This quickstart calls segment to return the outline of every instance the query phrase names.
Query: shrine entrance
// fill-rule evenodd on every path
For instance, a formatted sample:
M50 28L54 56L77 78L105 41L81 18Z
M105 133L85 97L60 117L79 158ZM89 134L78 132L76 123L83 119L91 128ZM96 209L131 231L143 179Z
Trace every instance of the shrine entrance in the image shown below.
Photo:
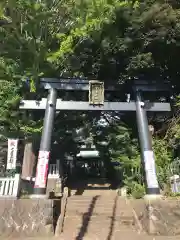
M104 172L102 161L98 158L83 159L77 158L76 163L74 167L74 174L69 173L68 175L68 179L67 184L68 188L75 191L76 195L80 195L84 190L91 189L98 189L104 185L106 183L111 181L109 180ZM110 186L111 188L111 183Z
M89 160L81 159L76 159L76 167L77 177L81 178L82 179L103 177L102 171L103 167L101 160L97 158L92 158L94 159L87 159Z
M34 198L45 197L46 191L48 169L50 152L51 150L51 141L54 122L54 116L57 111L80 111L121 112L125 113L133 110L136 114L137 127L139 136L139 141L141 150L142 166L144 170L144 177L147 195L159 195L160 193L159 185L157 179L155 165L155 160L152 148L152 141L148 125L147 112L167 112L171 111L170 103L168 98L162 101L159 97L160 95L164 97L164 92L170 92L170 87L168 83L161 85L154 81L150 82L144 81L137 81L131 82L131 86L126 85L122 90L122 85L112 86L106 86L104 82L96 81L90 81L83 79L41 79L41 85L50 92L49 93L48 98L40 101L30 100L24 100L21 102L20 109L32 110L45 110L44 124L43 129L36 172L36 175L34 189ZM97 171L93 171L93 167L99 163L94 161L96 159L90 161L81 159L87 158L89 154L92 160L92 152L88 153L88 151L80 151L76 157L78 160L76 161L78 174L77 176L93 176L93 174L101 176L102 172L98 174L98 166ZM67 100L67 95L61 98L58 98L60 92L69 92L69 96L75 93L79 93L79 95L75 94L77 99L83 99L84 101ZM120 95L119 99L113 102L111 100L111 95L114 92ZM74 162L72 160L71 165L71 171L73 168ZM153 102L150 96L153 96ZM90 101L86 101L87 97ZM97 152L95 149L93 153Z

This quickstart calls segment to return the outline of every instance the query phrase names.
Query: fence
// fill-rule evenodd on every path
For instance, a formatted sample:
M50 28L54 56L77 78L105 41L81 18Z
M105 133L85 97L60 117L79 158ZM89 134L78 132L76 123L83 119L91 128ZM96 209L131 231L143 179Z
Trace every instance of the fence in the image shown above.
M13 177L4 177L0 178L0 198L3 197L11 197L15 198L18 196L21 183L21 178L20 174L15 174L15 176ZM49 166L49 170L48 179L55 179L59 178L59 160L57 160L56 164L50 164ZM26 180L36 181L35 180L35 178L27 177Z
M48 178L50 179L54 179L59 178L59 160L56 160L56 164L50 164L49 167L49 171Z
M20 182L20 174L15 174L15 176L13 177L0 178L0 197L17 197L18 195L19 188Z
M49 168L48 179L55 179L59 178L59 160L56 160L56 164L49 164ZM35 178L33 177L34 178L28 177L25 179L27 180L31 181L29 180L35 181Z

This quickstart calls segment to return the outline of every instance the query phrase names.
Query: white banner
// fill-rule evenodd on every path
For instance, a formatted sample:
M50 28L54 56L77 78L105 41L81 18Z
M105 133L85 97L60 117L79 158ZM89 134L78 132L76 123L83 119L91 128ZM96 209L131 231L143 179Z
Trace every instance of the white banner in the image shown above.
M48 173L48 168L49 158L50 152L46 151L39 151L38 161L37 165L37 169L35 183L35 187L38 188L45 188L46 186L47 177Z
M18 150L18 139L8 139L8 149L7 164L6 169L8 170L12 169L16 169L17 154Z
M159 187L158 184L156 173L155 162L154 155L153 151L144 151L145 170L146 173L147 185L148 188L157 188Z

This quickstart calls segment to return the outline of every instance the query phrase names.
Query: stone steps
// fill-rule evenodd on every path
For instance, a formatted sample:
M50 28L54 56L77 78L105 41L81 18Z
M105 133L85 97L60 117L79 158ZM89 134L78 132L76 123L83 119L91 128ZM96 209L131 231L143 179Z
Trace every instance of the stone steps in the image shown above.
M136 227L134 216L130 208L128 207L125 199L117 196L106 196L106 194L101 195L97 197L97 191L95 194L87 196L72 196L68 198L68 200L64 222L63 231L62 236L61 234L62 239L67 240L73 239L77 240L84 239L105 239L111 239L107 237L116 233L117 232L127 233L130 231L135 233L137 232Z
M98 189L87 189L83 191L82 191L80 195L78 194L78 190L76 189L71 189L71 196L91 196L97 194L95 195L99 195L103 196L101 195L110 196L116 196L117 194L118 193L114 190L110 190Z
M75 198L77 197L70 197L68 200L68 205L67 212L71 212L72 214L80 211L81 212L86 212L91 209L91 211L92 209L94 214L99 213L104 215L105 214L112 214L113 211L116 211L116 214L121 215L130 213L131 216L131 211L127 208L126 203L123 199L118 198L117 202L115 199L116 198L112 198L108 197L109 198L103 197L95 199L83 196L83 197L79 198L81 197Z
M72 224L75 224L76 228L74 230L78 228L84 228L87 224L87 229L88 231L92 230L93 231L99 229L101 232L101 229L109 229L113 222L113 225L114 229L119 230L128 231L132 230L131 231L136 229L135 225L132 224L134 223L130 223L126 225L121 223L122 222L115 222L111 220L107 221L103 221L91 220L88 222L84 221L84 223L81 219L81 221L72 221L68 220L70 221L66 221L66 226L64 226L63 231L64 232L68 232L69 230L69 226L72 226Z
M104 217L110 217L114 214L112 213L114 212L105 210L103 211L102 209L98 210L99 209L95 209L94 208L93 213L90 213L92 217L98 217L96 216L101 217L99 216ZM66 216L76 217L79 216L83 216L84 214L88 214L88 211L87 210L79 209L71 211L72 210L67 209L66 212ZM127 212L120 213L122 212L118 212L117 214L116 212L116 219L124 218L124 219L133 216L128 213L129 212L125 213Z

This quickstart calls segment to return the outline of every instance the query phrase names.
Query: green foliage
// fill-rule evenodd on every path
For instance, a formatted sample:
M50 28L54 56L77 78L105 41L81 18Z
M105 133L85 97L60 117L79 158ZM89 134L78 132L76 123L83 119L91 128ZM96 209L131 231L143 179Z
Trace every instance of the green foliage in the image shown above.
M109 136L110 138L110 148L111 158L113 162L118 162L121 164L120 165L116 170L118 174L122 178L118 181L122 181L125 186L127 186L129 195L130 194L135 194L134 192L136 191L136 187L138 188L143 182L143 176L141 168L141 163L140 156L137 139L133 139L132 136L130 129L128 129L126 125L122 123L119 123L111 132ZM121 176L120 174L121 171Z
M11 1L4 1L9 10L9 17L12 23L9 27L1 27L1 35L3 38L3 56L16 60L22 75L28 76L32 76L36 83L40 75L53 76L65 75L70 76L74 75L87 76L103 79L112 79L125 81L131 77L159 78L161 80L169 77L175 83L179 68L178 63L172 64L171 60L177 57L179 47L178 43L179 29L179 10L169 4L158 1L118 1L120 0L104 1L98 0L92 1L88 0L84 1L52 1L44 0L40 2L24 1L17 0L15 3Z
M143 198L145 194L145 189L144 185L140 184L136 182L128 182L127 187L128 193L130 193L130 194L133 198L138 199Z
M171 2L155 1L151 0L145 1L94 0L78 1L67 0L63 1L58 0L54 1L44 0L38 2L17 0L19 1L2 1L1 8L1 16L7 17L11 20L11 24L5 27L1 27L0 36L3 40L1 55L6 58L13 59L18 66L19 74L25 76L32 76L33 81L37 83L40 75L53 76L66 75L70 76L75 75L96 77L102 79L113 79L122 81L126 81L130 77L135 77L158 78L163 81L164 77L169 78L177 85L176 80L178 76L179 62L174 63L172 60L177 58L179 47L178 40L180 35L179 20L179 6ZM4 9L8 8L8 16Z
M142 197L145 192L144 184L143 173L141 166L141 162L140 151L138 145L137 139L133 140L131 132L124 124L120 123L121 124L116 127L116 131L112 132L111 139L111 153L112 161L116 161L120 162L120 166L117 170L118 174L122 173L122 176L120 180L127 188L127 192L131 195L136 198ZM153 146L155 157L156 169L158 180L161 190L166 191L169 184L169 180L172 175L172 164L174 160L173 155L173 149L169 146L167 141L161 137L155 136L153 139ZM170 194L170 191L167 192Z
M0 84L0 133L2 136L6 136L10 134L7 133L15 134L18 132L19 124L19 116L17 111L16 110L20 100L20 97L18 93L18 89L14 83L6 81L1 81Z
M102 79L106 81L110 81L111 84L122 83L135 77L139 78L143 77L147 79L159 79L159 81L163 81L168 78L177 88L179 85L179 61L172 61L178 58L180 29L179 26L179 5L170 2L147 0L149 1L128 1L110 0L112 1L90 0L82 1L62 0L48 1L50 0L36 1L26 0L8 1L2 0L0 7L0 19L8 19L9 24L0 26L0 37L1 41L0 54L0 80L12 82L21 92L21 97L41 97L39 90L39 80L40 76L52 77L61 76L82 76ZM22 88L24 82L27 78L30 79L30 90L32 95ZM31 125L27 120L27 127ZM16 94L12 97L16 98ZM27 129L23 127L23 131Z
M178 197L180 197L180 193L171 193L168 195L175 198L176 197L180 198Z
M165 137L166 140L168 145L173 149L175 150L179 150L180 144L180 123L179 110L179 106L177 106L177 109L173 117L172 117L167 125L167 129Z
M27 122L24 122L24 125L21 121L20 131L23 132L26 137L30 137L32 135L37 133L41 133L43 127L42 126L42 120L36 122L34 121L28 121L28 126L27 124L26 126Z
M162 139L156 138L154 138L153 145L156 161L156 168L158 180L159 183L162 190L166 185L170 184L169 183L169 179L172 175L171 168L171 164L173 161L172 149L170 149L166 141L161 138Z
M10 177L14 177L16 173L16 170L14 169L8 170L2 169L2 168L1 166L0 177L8 177L6 178Z
M51 67L46 60L46 56L50 49L55 47L57 42L55 35L57 33L60 26L58 23L63 16L56 11L59 8L58 1L53 1L51 4L49 0L40 2L17 0L19 1L2 1L0 8L1 10L1 19L9 19L9 24L0 25L0 37L1 41L0 62L0 79L1 83L0 90L1 101L0 110L1 114L0 118L1 134L6 137L12 135L19 136L23 134L28 135L34 132L40 132L42 128L42 121L36 121L33 116L33 114L29 114L29 116L23 117L24 114L19 113L18 106L21 97L29 98L31 95L24 86L27 79L30 79L30 92L34 94L34 97L38 97L38 93L35 92L39 85L39 77L44 75L51 75L52 71Z

